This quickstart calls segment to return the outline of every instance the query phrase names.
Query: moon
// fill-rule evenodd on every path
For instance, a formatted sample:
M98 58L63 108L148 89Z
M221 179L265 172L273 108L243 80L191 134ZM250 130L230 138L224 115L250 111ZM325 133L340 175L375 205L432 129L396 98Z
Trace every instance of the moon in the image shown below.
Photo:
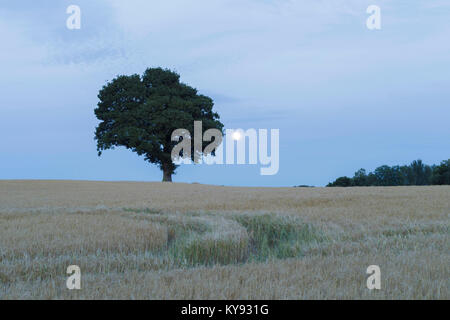
M241 135L239 131L234 131L236 132L233 132L232 136L233 140L239 140L241 139Z

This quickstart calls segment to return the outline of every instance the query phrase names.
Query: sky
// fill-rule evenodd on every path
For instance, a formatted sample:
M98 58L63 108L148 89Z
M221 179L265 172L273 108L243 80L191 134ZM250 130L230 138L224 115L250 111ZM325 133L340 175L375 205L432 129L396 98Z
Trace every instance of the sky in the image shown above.
M99 122L93 112L98 102L98 91L118 74L142 74L147 67L171 68L181 75L181 80L212 98L226 129L279 129L279 169L276 175L260 175L260 165L181 165L172 179L177 182L240 186L283 186L306 185L322 186L342 175L352 176L360 167L370 171L381 165L407 164L418 158L431 165L449 158L450 142L450 2L446 0L327 0L302 1L238 0L155 1L143 0L70 0L10 1L0 0L0 179L58 179L160 181L163 175L158 167L124 148L106 151L98 158L93 132ZM381 10L381 30L369 30L366 25L368 5L377 5ZM66 25L68 5L78 5L81 10L81 28L70 30Z

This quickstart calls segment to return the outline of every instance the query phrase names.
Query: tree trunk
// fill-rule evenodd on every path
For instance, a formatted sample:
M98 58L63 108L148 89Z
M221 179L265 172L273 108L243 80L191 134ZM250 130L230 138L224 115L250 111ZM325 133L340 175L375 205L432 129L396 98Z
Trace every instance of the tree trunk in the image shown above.
M172 182L172 174L170 170L165 168L163 168L163 177L162 181L165 182Z

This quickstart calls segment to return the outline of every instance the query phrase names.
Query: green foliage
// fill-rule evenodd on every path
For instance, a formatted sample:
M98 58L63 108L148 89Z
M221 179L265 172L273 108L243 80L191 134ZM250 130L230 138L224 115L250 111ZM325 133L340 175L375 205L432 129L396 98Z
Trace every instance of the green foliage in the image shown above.
M352 185L357 186L366 186L368 183L368 178L365 169L361 168L356 172L355 173L353 178Z
M145 160L158 165L164 172L164 177L168 179L175 171L176 167L171 158L171 151L178 142L171 140L171 134L175 129L184 128L193 133L194 121L202 121L203 131L213 128L223 130L223 125L219 120L219 115L213 111L213 100L206 96L198 94L196 89L180 82L178 74L167 69L157 68L148 68L141 77L136 74L128 76L122 75L117 77L105 85L98 94L99 102L95 112L96 117L101 121L96 128L95 137L97 141L97 149L100 156L104 150L113 149L117 146L123 146L145 157Z
M338 186L342 187L357 186L389 186L412 185L448 184L450 184L450 160L444 161L438 166L432 166L426 165L420 160L414 160L410 165L396 166L389 167L391 166L384 165L377 168L374 171L367 174L365 169L361 169L354 173L353 178L345 177L339 177L333 182L326 185L329 187L334 187Z
M442 161L440 165L436 166L434 166L431 181L432 179L432 184L439 185L450 185L450 159Z
M344 187L348 187L353 185L353 183L352 179L346 176L344 176L336 179L333 183L330 183L326 186L331 187L335 187L339 186Z
M409 181L411 185L426 185L430 184L431 180L432 170L430 166L426 165L423 164L422 160L416 160L411 163L410 167L411 173L411 181Z

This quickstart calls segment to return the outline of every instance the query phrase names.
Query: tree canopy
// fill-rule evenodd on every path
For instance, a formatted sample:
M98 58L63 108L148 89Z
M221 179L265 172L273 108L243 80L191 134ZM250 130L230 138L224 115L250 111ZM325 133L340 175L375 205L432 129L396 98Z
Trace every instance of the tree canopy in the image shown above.
M384 165L377 167L374 171L367 174L365 169L361 169L356 172L352 178L346 176L337 178L334 182L329 183L327 186L332 187L338 186L342 187L357 186L388 186L411 185L450 185L450 159L448 160L442 161L440 165L436 165L430 166L423 163L422 160L414 160L410 165L396 166L389 167L391 166Z
M179 74L168 69L156 68L148 68L142 76L135 74L129 76L121 75L104 85L98 94L99 102L94 114L101 121L96 128L95 135L99 157L104 151L121 145L145 157L145 160L158 165L163 172L163 181L172 181L171 177L177 167L173 162L171 156L172 149L177 142L171 139L172 131L182 128L194 132L194 121L202 121L202 130L217 129L222 131L223 125L219 120L219 115L213 111L213 99L204 95L198 94L197 90L181 82Z

